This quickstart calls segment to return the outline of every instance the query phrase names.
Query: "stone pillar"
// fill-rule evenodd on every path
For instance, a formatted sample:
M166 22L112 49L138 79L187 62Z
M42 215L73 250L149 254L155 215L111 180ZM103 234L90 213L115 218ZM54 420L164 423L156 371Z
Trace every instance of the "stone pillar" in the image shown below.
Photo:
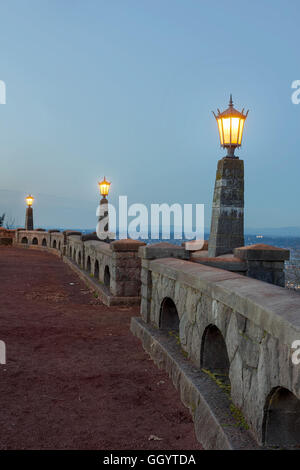
M253 278L280 286L281 287L285 287L285 282L284 261L290 259L290 251L288 250L264 244L258 244L254 245L237 248L234 251L235 256L243 260L247 263L247 271L246 275Z
M99 240L106 242L109 242L116 239L116 237L115 233L111 232L109 232L109 218L108 201L107 199L104 195L100 201L100 205L98 209L100 208L99 213L98 222L96 232Z
M231 253L235 247L244 246L244 162L237 157L230 158L226 157L218 161L212 208L212 214L210 235L208 247L208 257L216 257L223 254Z
M146 244L138 240L124 239L112 241L109 245L112 251L111 274L110 288L112 295L123 297L139 297L141 288L141 261L138 255L138 249Z
M34 229L33 220L33 211L32 207L27 207L26 211L25 226L25 230L32 230Z

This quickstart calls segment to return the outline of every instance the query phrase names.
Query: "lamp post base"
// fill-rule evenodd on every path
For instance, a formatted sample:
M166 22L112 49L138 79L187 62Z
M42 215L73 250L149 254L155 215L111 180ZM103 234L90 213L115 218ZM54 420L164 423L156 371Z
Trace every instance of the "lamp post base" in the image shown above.
M34 230L33 219L33 211L32 207L27 207L26 212L25 225L25 229L28 230Z

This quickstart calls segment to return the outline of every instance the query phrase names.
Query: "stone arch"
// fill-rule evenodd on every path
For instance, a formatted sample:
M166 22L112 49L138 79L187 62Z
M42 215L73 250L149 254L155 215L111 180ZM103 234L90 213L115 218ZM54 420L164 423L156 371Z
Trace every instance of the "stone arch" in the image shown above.
M28 238L26 237L22 237L21 242L23 244L28 244Z
M282 446L287 447L300 445L300 401L289 389L282 387L274 387L267 397L264 410L263 429L263 444L268 445Z
M56 240L54 240L52 245L55 250L56 248L56 244L57 244Z
M94 267L94 276L98 281L99 279L99 261L96 259Z
M175 304L173 300L169 297L165 297L161 302L159 319L159 327L162 329L179 330L179 317L177 309Z
M228 375L229 371L230 364L226 344L224 338L220 330L213 324L209 324L205 329L203 333L201 344L200 360L200 364L201 368L207 369L211 371L215 371L220 372L225 375Z
M37 237L34 237L32 240L32 245L38 245L38 241Z
M87 263L86 268L89 273L91 273L91 260L89 255L87 258Z
M43 238L42 242L42 246L47 246L47 243L46 238Z
M81 251L79 251L78 254L78 265L81 267L82 262Z
M70 246L69 249L69 255L71 259L72 257L72 246Z
M109 267L110 266L106 265L104 271L104 285L108 288L110 289L110 272Z
M76 250L74 247L73 254L73 260L76 261Z

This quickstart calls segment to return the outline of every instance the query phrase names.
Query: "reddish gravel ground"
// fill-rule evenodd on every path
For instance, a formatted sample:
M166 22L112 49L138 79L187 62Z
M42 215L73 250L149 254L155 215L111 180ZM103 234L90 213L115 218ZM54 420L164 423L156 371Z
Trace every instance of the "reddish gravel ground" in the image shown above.
M159 371L143 350L140 343L129 331L130 317L138 315L139 307L107 307L100 303L72 271L58 258L50 253L19 248L0 247L0 339L5 341L7 349L7 365L0 365L0 449L145 449L184 450L201 448L195 438L192 420L187 410L181 403L178 394L164 372ZM149 440L150 435L157 436L163 440Z

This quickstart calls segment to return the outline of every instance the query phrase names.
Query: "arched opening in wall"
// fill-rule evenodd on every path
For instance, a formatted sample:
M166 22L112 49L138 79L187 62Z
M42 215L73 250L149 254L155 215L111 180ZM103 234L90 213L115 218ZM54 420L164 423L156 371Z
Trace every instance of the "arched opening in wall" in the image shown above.
M212 325L207 326L202 336L201 349L200 362L201 368L224 375L226 377L228 377L230 364L225 341L221 332L215 325L211 324Z
M73 260L76 261L76 251L74 248L73 253Z
M94 276L98 281L99 279L99 264L98 260L95 261L94 272Z
M267 397L264 411L263 430L263 444L270 446L291 447L300 446L300 401L292 392L285 388L281 387L275 387Z
M164 298L161 304L160 309L159 327L162 329L174 330L178 331L179 329L179 318L177 309L175 304L171 298L167 297L165 298Z
M78 256L78 264L81 268L82 265L81 252L82 251L79 251Z
M42 246L47 246L47 243L45 237L42 241Z
M23 244L28 244L28 240L27 237L22 237L21 242Z
M104 284L109 290L110 288L110 271L108 266L105 266L104 273Z
M69 251L69 255L71 259L72 257L72 247L70 246Z
M54 240L53 243L53 245L52 245L55 250L56 248L56 240Z
M38 240L35 236L32 240L32 245L38 245Z
M91 263L90 256L88 256L87 261L87 269L88 273L91 273Z

